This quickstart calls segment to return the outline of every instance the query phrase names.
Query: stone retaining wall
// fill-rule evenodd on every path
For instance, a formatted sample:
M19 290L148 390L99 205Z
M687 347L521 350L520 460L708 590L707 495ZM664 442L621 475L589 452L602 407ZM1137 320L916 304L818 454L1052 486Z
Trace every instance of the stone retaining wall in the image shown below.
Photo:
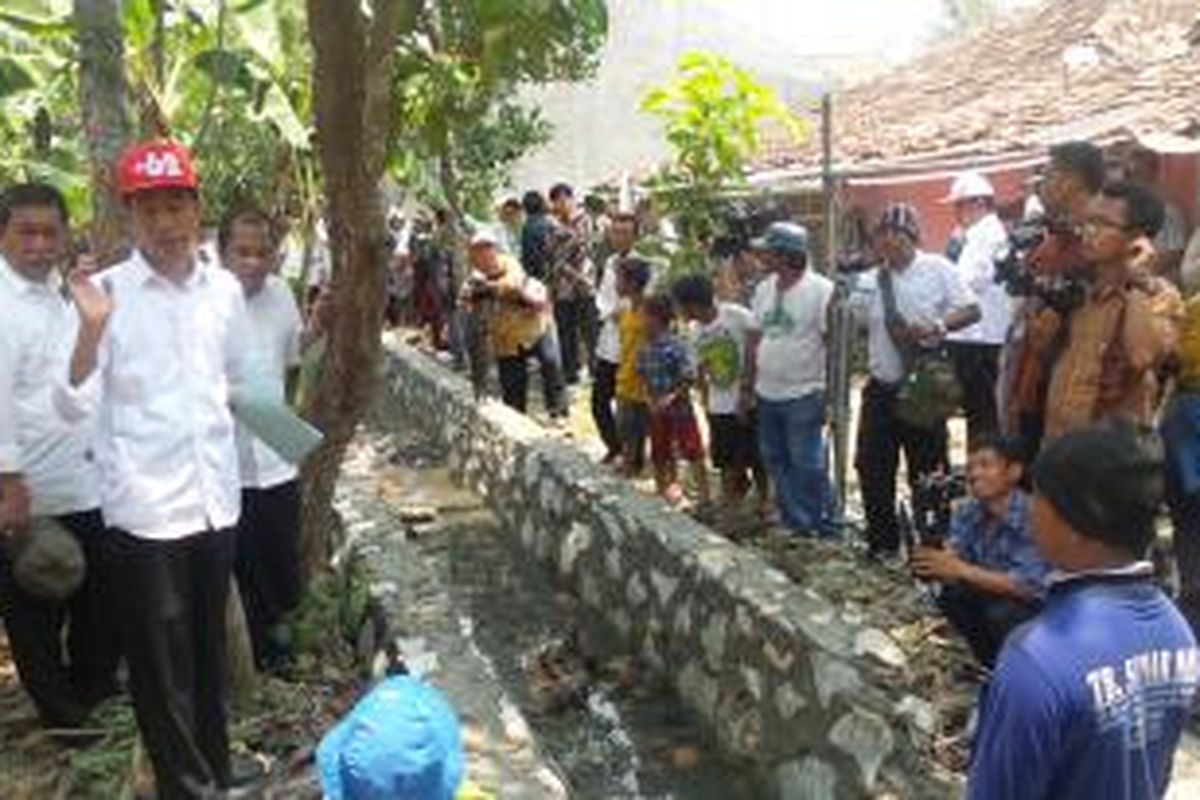
M926 755L935 722L930 704L903 691L906 656L888 634L846 617L811 588L801 588L759 558L599 468L571 445L548 436L542 427L493 401L476 403L467 382L408 346L395 344L388 353L386 412L408 424L424 426L446 447L456 479L480 493L527 553L553 568L582 601L582 607L603 620L648 666L669 674L683 699L707 721L721 746L732 755L753 760L780 798L949 797L954 791Z

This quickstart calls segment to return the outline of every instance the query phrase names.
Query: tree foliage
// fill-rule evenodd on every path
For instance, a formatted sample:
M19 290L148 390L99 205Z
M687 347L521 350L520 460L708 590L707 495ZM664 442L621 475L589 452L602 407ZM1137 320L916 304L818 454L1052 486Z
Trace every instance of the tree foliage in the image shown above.
M171 135L193 146L202 176L206 208L214 215L248 194L271 206L313 201L315 194L311 148L311 59L303 7L290 0L123 0L120 10L129 98L140 136ZM74 211L85 213L89 191L79 103L79 62L69 0L6 0L0 15L0 119L0 178L45 177L68 191ZM44 146L31 134L39 119L48 121L49 147Z
M603 0L431 0L418 8L410 31L400 39L396 78L398 144L392 166L402 181L424 189L426 198L459 212L485 213L496 193L506 182L511 166L524 154L549 139L550 126L537 109L516 99L520 84L583 79L595 71L607 32L607 8Z
M685 240L676 265L687 269L703 263L705 245L714 237L725 233L725 195L743 185L747 164L758 148L764 124L771 123L782 129L786 135L798 140L807 135L807 123L790 112L770 87L757 82L751 74L717 54L691 51L679 59L676 78L663 86L652 88L643 97L641 109L661 120L673 159L651 183L667 210L678 219Z

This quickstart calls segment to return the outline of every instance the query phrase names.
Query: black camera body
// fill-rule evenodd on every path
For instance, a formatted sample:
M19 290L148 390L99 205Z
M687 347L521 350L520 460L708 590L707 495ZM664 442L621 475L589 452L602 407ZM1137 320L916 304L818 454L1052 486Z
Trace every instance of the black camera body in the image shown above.
M1017 226L1009 233L1009 247L994 262L994 282L1003 284L1008 294L1014 297L1037 297L1056 312L1065 315L1079 307L1085 302L1087 294L1087 284L1080 278L1073 276L1039 276L1029 267L1028 258L1046 239L1049 229L1044 223L1038 222Z
M940 548L948 535L955 501L968 495L968 483L966 475L961 471L952 471L948 473L934 473L922 476L917 481L912 497L912 535L916 545L935 548Z

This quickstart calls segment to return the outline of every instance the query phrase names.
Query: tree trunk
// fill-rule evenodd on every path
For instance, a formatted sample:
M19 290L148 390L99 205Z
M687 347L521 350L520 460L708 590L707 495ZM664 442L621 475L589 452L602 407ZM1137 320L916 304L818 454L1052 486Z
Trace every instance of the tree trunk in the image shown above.
M231 576L226 612L227 666L230 685L235 699L244 700L249 697L256 683L256 671L253 654L253 649L244 608L237 580Z
M118 260L128 248L128 220L116 186L115 164L130 137L120 0L74 0L74 27L79 50L80 99L93 188L93 218L91 230L91 250L104 265Z
M379 188L384 172L393 111L393 69L396 37L409 0L373 0L362 3L339 0L308 0L309 29L314 51L313 87L317 144L325 181L328 209L326 217L332 261L333 318L325 364L314 405L314 423L325 433L325 441L306 466L302 547L307 575L313 574L327 563L330 510L338 471L347 446L374 398L381 366L381 332L386 293L387 248L385 223Z

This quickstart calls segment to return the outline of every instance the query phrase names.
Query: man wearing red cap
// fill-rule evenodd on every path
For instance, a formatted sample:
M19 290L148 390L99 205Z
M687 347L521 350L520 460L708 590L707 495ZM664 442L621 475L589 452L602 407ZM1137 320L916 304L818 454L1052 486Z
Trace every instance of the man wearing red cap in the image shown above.
M207 797L229 785L230 773L226 716L225 613L240 500L237 455L229 400L241 377L245 303L237 279L200 255L197 179L186 150L174 142L160 141L133 146L120 158L118 184L131 215L135 251L127 260L94 277L77 270L69 280L80 321L68 384L60 394L62 412L68 416L99 403L98 460L102 477L100 501L112 544L114 572L137 721L155 771L159 798Z

